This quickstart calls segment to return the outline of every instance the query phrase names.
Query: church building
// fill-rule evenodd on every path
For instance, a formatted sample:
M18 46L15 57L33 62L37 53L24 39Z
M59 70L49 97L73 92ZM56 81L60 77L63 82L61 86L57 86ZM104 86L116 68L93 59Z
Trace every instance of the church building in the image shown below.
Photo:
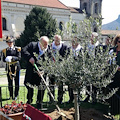
M29 15L29 13L33 7L38 6L44 8L45 8L52 14L53 18L55 18L57 22L58 27L61 29L62 24L66 25L66 21L67 23L72 17L72 20L77 26L82 19L83 21L85 17L83 14L83 10L85 10L87 14L87 17L91 16L96 17L98 17L99 14L101 14L102 0L80 0L80 6L79 8L75 8L64 5L63 3L58 0L2 0L2 21L3 37L8 35L11 36L15 37L19 37L22 32L23 32L24 28L24 20L25 20L27 15Z

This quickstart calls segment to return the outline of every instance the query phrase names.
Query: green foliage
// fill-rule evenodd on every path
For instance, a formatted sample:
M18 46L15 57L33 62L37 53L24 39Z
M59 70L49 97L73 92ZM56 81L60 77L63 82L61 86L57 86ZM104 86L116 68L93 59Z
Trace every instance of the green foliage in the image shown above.
M92 55L89 55L89 52L87 48L85 47L83 47L82 52L79 52L79 57L76 58L76 60L73 56L72 50L70 53L67 58L63 58L57 54L56 53L55 61L56 62L54 62L48 58L46 58L46 60L42 65L40 68L40 69L44 69L49 75L54 73L57 78L58 82L61 81L71 85L72 88L75 89L79 89L84 86L86 86L90 84L92 84L96 87L100 89L103 87L107 86L111 81L111 79L116 70L116 64L113 64L111 65L108 63L109 59L113 59L114 55L112 56L109 55L108 51L104 52L103 53L103 49L101 47L99 50L96 54L96 56ZM107 77L104 76L107 74L109 74L109 76ZM109 71L111 67L112 71ZM40 63L43 61L39 60Z
M118 27L116 27L116 30L118 30Z
M46 61L42 64L41 68L49 74L55 74L55 77L56 75L58 82L57 80L58 85L60 81L70 85L74 90L78 90L78 91L85 86L93 85L94 86L98 89L99 95L99 99L102 99L103 97L101 92L101 88L104 87L105 87L110 83L113 76L116 71L117 64L109 64L109 60L114 60L112 59L116 56L114 54L110 55L109 56L109 51L110 47L108 45L108 48L105 52L103 48L103 47L99 45L95 48L93 49L92 54L90 52L88 48L90 41L92 30L92 23L96 23L99 29L100 29L100 25L97 19L95 20L91 18L90 19L86 19L80 23L80 28L76 30L78 32L74 33L73 30L73 25L71 20L67 25L68 28L64 29L65 34L70 38L73 36L78 36L80 45L82 45L82 50L78 53L78 57L75 59L73 56L72 50L70 50L70 52L68 56L63 58L57 54L56 53L55 59L55 63L54 61L49 59L50 58L46 58ZM99 30L98 31L99 36L96 38L94 38L95 43L97 41L101 42ZM54 57L54 55L52 52L52 56ZM39 60L40 63L43 61ZM69 32L65 32L68 31L69 29ZM109 96L106 97L110 97L110 94ZM112 92L113 93L116 91Z
M18 40L16 41L16 45L18 45L22 47L23 47L29 43L29 42L34 41L38 41L38 40L40 37L45 35L49 37L50 39L53 36L56 31L56 23L55 19L53 19L51 14L46 10L48 9L37 7L33 8L30 12L30 13L26 18L25 23L24 21L25 25L25 29Z
M4 106L6 104L12 104L10 103L14 100L8 100L9 97L8 86L4 85L5 86L1 86L2 96L2 105ZM28 102L27 101L27 96L26 98L27 94L27 88L24 86L20 86L19 94L18 98L16 102L19 103L21 101L24 103ZM35 105L36 103L38 89L36 88L34 88L34 92L32 105ZM49 91L45 90L44 99L43 98L43 103L48 103L49 101L49 97L48 92ZM69 100L69 96L67 90L64 95L64 101L62 102L67 102ZM58 94L58 90L56 87L55 92L55 100L57 101Z

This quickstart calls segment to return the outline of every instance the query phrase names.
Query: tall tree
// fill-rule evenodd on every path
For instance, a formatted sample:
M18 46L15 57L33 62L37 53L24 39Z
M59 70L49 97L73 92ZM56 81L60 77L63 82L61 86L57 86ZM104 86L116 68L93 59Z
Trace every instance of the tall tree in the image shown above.
M56 23L55 19L53 19L52 15L46 10L48 9L37 7L36 7L31 10L29 15L27 16L25 22L24 20L25 28L19 39L16 40L15 44L19 46L23 47L29 43L29 42L34 41L38 41L38 40L40 37L41 36L45 35L49 37L50 38L55 34L56 30Z

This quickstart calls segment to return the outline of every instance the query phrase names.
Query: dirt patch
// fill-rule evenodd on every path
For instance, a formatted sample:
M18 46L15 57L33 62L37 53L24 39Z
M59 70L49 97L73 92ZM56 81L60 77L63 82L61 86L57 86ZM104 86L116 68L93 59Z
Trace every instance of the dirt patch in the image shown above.
M80 120L109 120L113 119L109 117L110 116L105 115L102 113L96 110L91 108L92 109L82 109L81 107L80 112ZM64 117L59 114L57 110L53 110L55 111L48 113L44 113L48 115L53 119L51 120L75 120L75 109L73 108L71 108L67 110L63 110L62 108L61 112L62 112L68 117L66 118Z

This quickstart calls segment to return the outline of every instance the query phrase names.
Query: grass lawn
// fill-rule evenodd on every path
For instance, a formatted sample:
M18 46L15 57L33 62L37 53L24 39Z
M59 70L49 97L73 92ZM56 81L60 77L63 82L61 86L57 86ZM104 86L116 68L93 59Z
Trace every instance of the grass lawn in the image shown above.
M1 86L2 96L2 105L9 104L14 100L8 100L9 96L8 86L3 85ZM16 102L24 101L22 102L26 103L27 101L26 97L27 95L27 90L25 86L20 86L19 92L19 96ZM49 97L48 92L49 91L45 90L44 99L43 98L43 103L45 103L49 102ZM37 90L35 87L34 92L33 100L32 104L36 104L37 94ZM69 100L69 96L67 90L64 94L63 99L64 102L67 102ZM55 94L55 99L57 102L57 91L58 91L56 87Z
M6 77L6 71L2 71L1 73L0 71L0 78ZM25 69L21 69L20 71L20 75L25 75L25 71L27 71Z
M93 104L91 103L80 101L80 108L83 108L88 109L93 108L105 114L109 113L108 112L108 105L100 103ZM56 108L55 104L49 103L49 96L47 90L45 90L45 92L43 102L43 107L44 109L40 111L51 111L55 109L56 109ZM2 94L2 106L4 106L6 104L12 104L10 103L14 100L8 100L9 97L8 86L3 85L1 86ZM19 103L21 100L24 103L28 102L27 101L26 97L27 95L27 90L25 86L20 86L19 95L19 96L16 102ZM65 104L59 105L59 107L64 109L68 109L72 107L74 107L74 106L73 102L72 104L68 104L67 101L69 100L69 96L67 91L64 93L63 102ZM37 91L37 89L34 89L34 92L33 101L31 105L35 107L36 107ZM55 94L55 99L57 102L57 94L58 90L56 87ZM114 117L119 118L120 118L120 115L118 115ZM116 119L114 120L118 120L120 119Z
M82 102L80 102L80 106L83 108L89 109L90 108L94 108L98 110L104 112L102 111L106 112L108 110L108 106L100 103L94 104ZM10 103L14 100L8 100L9 96L9 94L8 87L4 85L1 87L2 91L2 106L4 106L6 104L12 104ZM20 86L19 95L19 96L16 102L19 103L20 101L24 101L22 102L25 103L27 102L26 95L27 97L27 91L26 87L22 86ZM45 108L51 106L50 108L52 109L56 106L53 104L49 103L49 96L47 90L45 90L44 98L43 100L43 104ZM59 106L63 108L68 107L72 107L75 105L73 104L69 105L65 103L69 100L69 96L67 90L64 94L63 99L64 104L63 104ZM34 89L34 94L33 99L32 106L36 107L37 91L37 89ZM57 91L58 91L56 87L55 94L55 99L57 102Z

